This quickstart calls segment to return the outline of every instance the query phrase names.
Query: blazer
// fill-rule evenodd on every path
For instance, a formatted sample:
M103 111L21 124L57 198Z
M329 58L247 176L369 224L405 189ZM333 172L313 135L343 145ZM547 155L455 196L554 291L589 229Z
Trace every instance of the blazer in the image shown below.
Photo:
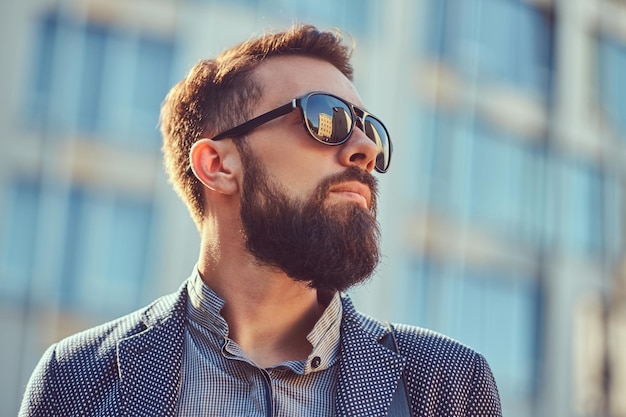
M32 375L25 392L19 416L150 416L175 416L180 382L186 320L187 289L185 284L175 293L158 299L149 306L116 320L69 337L51 346L44 354ZM492 372L483 356L458 342L437 333L414 326L394 325L398 353L379 343L389 331L389 327L357 312L347 296L342 296L343 312L341 327L341 346L335 408L337 416L387 416L394 393L404 381L413 416L501 416L500 400Z

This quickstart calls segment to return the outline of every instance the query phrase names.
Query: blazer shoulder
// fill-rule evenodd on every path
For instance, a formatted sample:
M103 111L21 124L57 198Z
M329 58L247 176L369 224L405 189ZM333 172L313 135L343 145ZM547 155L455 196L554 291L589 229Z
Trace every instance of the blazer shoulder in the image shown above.
M60 365L65 360L75 358L83 352L90 352L96 349L98 357L104 357L113 354L119 341L142 332L150 327L164 323L174 317L179 318L184 316L186 301L186 286L184 285L176 292L159 298L147 306L128 314L108 322L67 337L57 343L55 347L56 360Z
M119 382L117 356L117 347L119 342L137 335L152 327L164 325L183 327L186 302L186 286L182 285L178 292L160 298L144 308L109 322L68 337L49 347L35 369L27 385L19 416L34 415L74 415L79 410L89 410L89 415L111 415L119 408L117 392ZM102 408L96 412L97 406Z
M410 353L415 351L415 348L423 349L429 356L441 354L442 355L456 355L462 357L466 357L471 360L478 353L470 347L450 337L435 331L421 327L403 324L392 324L401 351L406 350L402 353Z
M401 324L394 324L399 353L407 358L406 381L412 393L412 399L418 409L427 409L436 413L452 409L458 410L462 415L502 416L499 394L496 383L489 365L483 355L468 346L440 333L419 327Z
M409 365L420 370L425 370L440 376L448 376L455 379L469 381L474 373L476 366L488 366L486 360L480 353L468 346L452 338L432 330L404 324L393 324L394 331L400 354L407 357Z

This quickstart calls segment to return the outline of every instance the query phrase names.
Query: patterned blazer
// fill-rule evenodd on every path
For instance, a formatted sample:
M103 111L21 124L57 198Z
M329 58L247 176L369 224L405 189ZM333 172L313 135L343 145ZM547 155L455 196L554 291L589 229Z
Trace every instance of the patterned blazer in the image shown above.
M30 379L19 415L24 416L172 416L176 414L183 353L187 292L185 283L178 292L161 298L145 308L114 321L64 339L47 350ZM379 343L388 331L388 327L357 312L347 297L342 297L343 309L339 379L337 385L336 416L386 416L393 396L404 376L412 410L414 416L501 416L499 396L490 368L483 357L469 348L437 333L412 326L394 325L398 354Z

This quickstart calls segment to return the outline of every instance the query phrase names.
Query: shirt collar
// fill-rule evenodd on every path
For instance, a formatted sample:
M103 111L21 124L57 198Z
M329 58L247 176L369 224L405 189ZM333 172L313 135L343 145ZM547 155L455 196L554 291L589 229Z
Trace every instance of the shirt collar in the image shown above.
M327 369L334 364L338 356L338 352L340 343L340 332L342 313L342 305L339 293L335 293L320 318L307 337L313 348L307 360L304 373Z
M196 267L190 279L190 285L188 285L188 293L189 301L187 309L187 315L188 319L198 324L214 333L225 338L228 334L228 324L220 313L225 304L224 300L220 297L203 282Z
M340 342L340 332L342 313L342 305L339 293L334 293L321 317L307 336L308 340L312 346L312 351L306 361L290 361L276 366L286 366L298 373L306 373L321 371L329 368L337 361ZM204 283L195 267L188 286L188 293L189 301L187 311L187 318L215 334L224 338L228 338L228 324L220 313L226 302Z

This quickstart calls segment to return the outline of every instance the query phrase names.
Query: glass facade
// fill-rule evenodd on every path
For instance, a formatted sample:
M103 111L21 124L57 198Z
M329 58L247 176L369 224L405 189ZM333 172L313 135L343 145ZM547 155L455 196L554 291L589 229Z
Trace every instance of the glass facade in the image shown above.
M551 166L552 190L554 194L554 206L552 210L554 245L567 252L579 255L600 256L606 249L606 233L620 233L618 229L608 230L605 226L605 222L610 222L611 219L605 216L604 209L606 203L605 178L599 168L579 161L554 156Z
M552 35L553 28L550 15L522 0L429 0L427 5L426 48L428 54L444 61L465 77L477 82L484 80L491 82L503 82L541 94L549 92L552 63Z
M507 239L520 240L523 244L539 246L547 239L544 221L547 179L546 162L546 146L544 142L529 142L494 128L482 120L468 120L445 112L438 112L427 108L423 113L420 134L420 165L429 168L427 173L417 173L423 181L429 179L429 185L422 184L418 199L453 217L466 217L471 221Z
M22 181L12 184L5 193L6 206L4 220L4 232L2 242L2 256L0 281L1 289L0 294L4 302L21 303L26 300L33 271L32 264L32 250L35 246L37 234L37 212L40 200L40 190L37 184L30 181Z
M27 106L29 116L28 120L48 131L59 133L68 132L86 133L103 140L114 141L129 147L160 149L160 138L157 128L160 104L169 89L175 48L173 40L92 21L82 21L56 12L45 15L37 27L33 82Z
M320 0L313 2L290 0L188 0L186 1L219 6L226 5L248 11L253 10L263 18L270 17L286 25L296 22L318 22L325 27L334 27L357 34L375 35L374 31L381 26L374 20L372 24L372 19L381 19L376 13L377 2L370 0L346 0L339 2L331 0Z
M48 189L43 189L41 184L34 181L18 180L10 188L8 199L8 208L4 221L0 291L5 302L32 302L45 305L58 303L65 309L80 311L102 317L112 317L134 309L141 300L141 287L151 272L150 259L154 259L154 229L152 225L154 210L152 202L131 195L104 193L76 186L68 191L53 185ZM59 268L47 268L55 290L42 299L28 300L29 287L38 285L37 267L44 261L38 250L42 245L38 240L49 234L51 228L55 228L54 251L60 257Z
M623 75L626 70L626 45L615 38L615 37L603 35L597 39L598 58L598 72L597 77L600 109L604 118L618 133L623 140L626 140L626 100L623 93L626 89L626 80Z
M82 189L75 189L70 192L69 200L67 228L64 245L64 260L60 276L62 305L81 311L89 311L100 316L115 316L131 310L141 302L141 286L149 279L149 260L154 258L151 249L151 225L153 208L151 203L131 196L101 194Z

